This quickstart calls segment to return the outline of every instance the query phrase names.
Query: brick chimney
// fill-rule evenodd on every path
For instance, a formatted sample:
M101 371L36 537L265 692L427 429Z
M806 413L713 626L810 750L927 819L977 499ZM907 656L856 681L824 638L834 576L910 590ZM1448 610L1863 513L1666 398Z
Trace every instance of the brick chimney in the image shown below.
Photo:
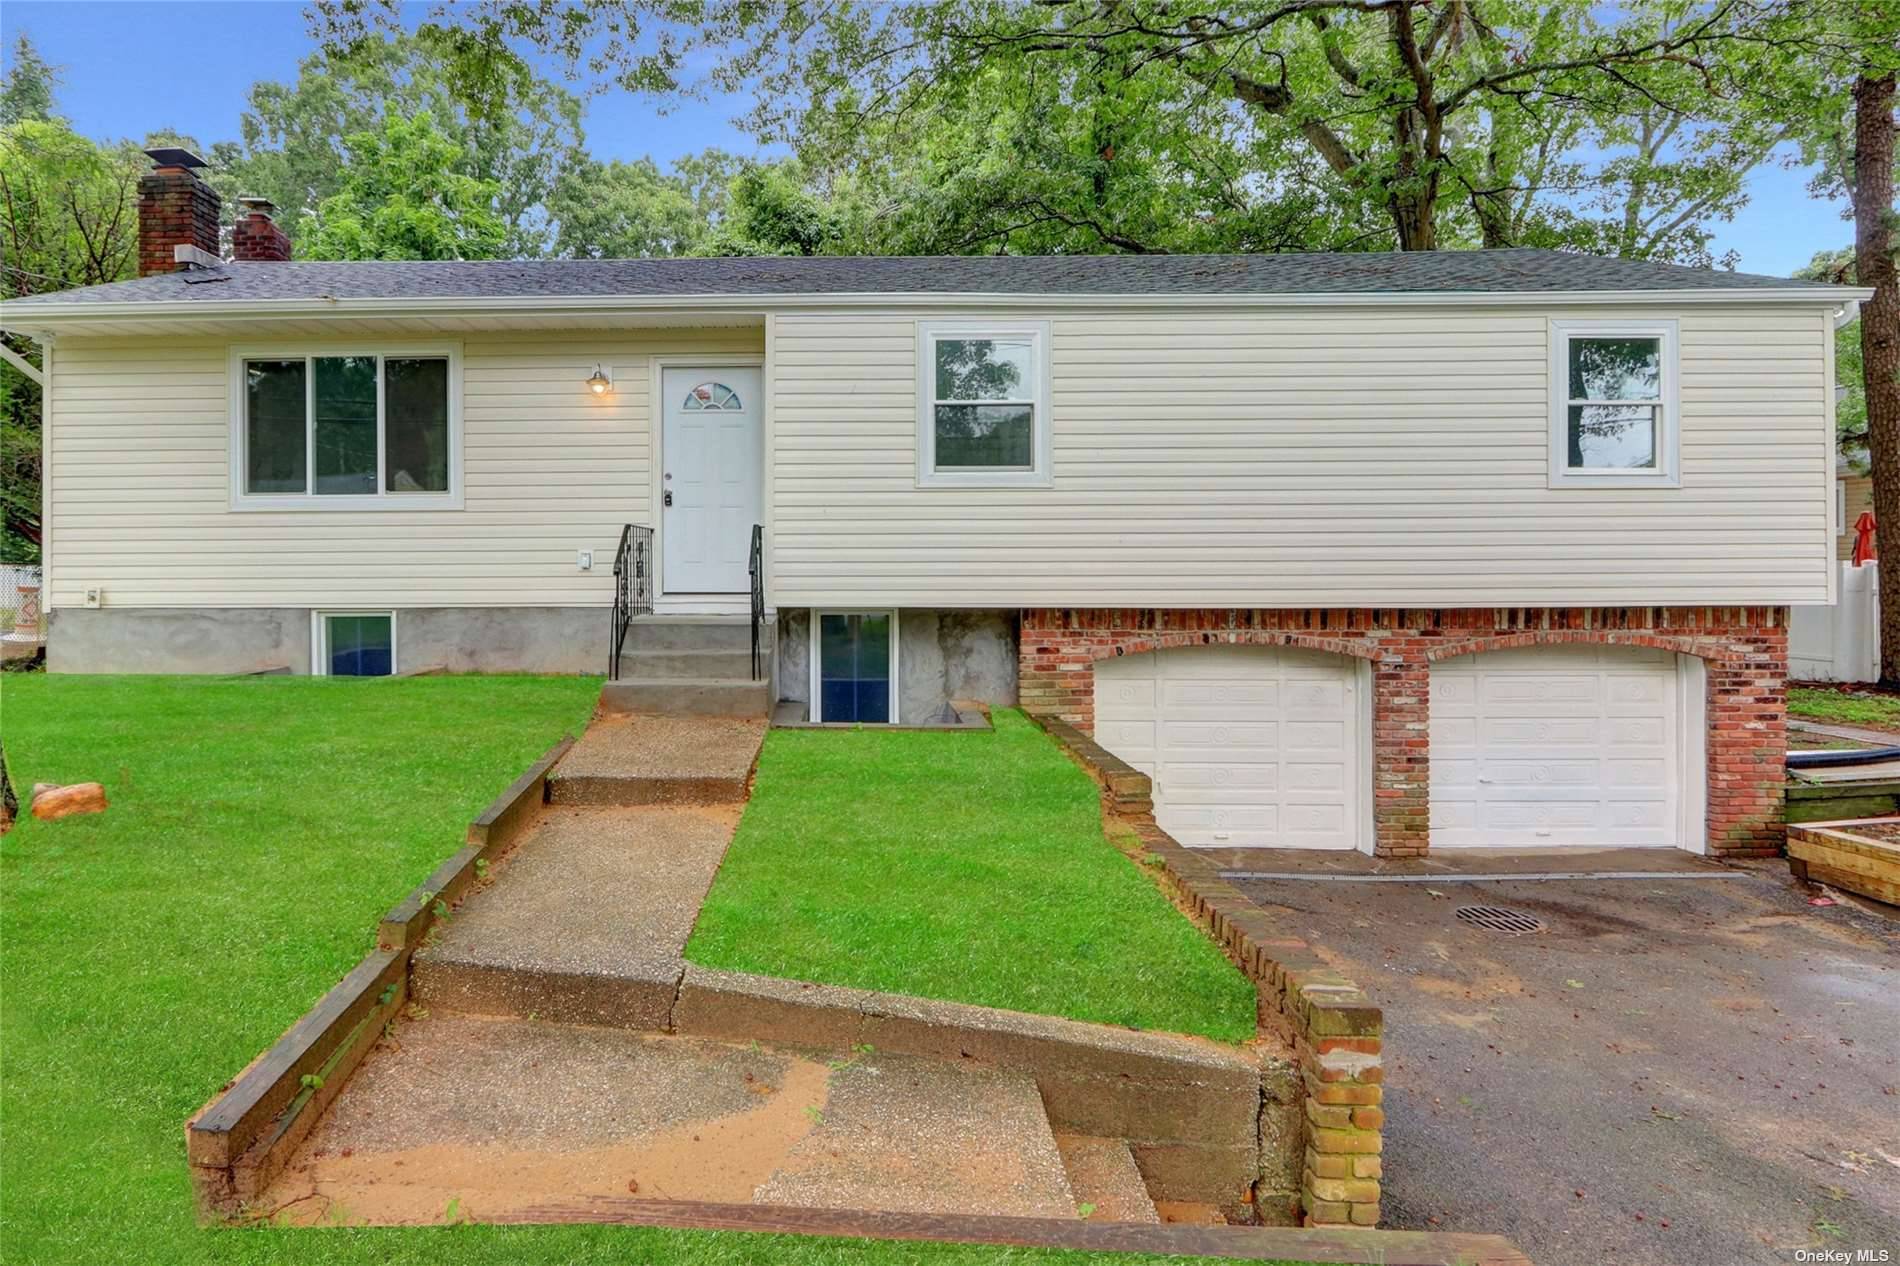
M233 230L233 259L237 261L285 261L291 258L291 243L289 237L273 220L274 204L265 197L245 196L237 199L239 211Z
M175 148L158 148L145 151L154 161L155 168L139 180L139 277L181 270L174 248L181 246L195 247L213 257L219 256L219 226L221 203L219 195L194 173L207 164L189 151Z

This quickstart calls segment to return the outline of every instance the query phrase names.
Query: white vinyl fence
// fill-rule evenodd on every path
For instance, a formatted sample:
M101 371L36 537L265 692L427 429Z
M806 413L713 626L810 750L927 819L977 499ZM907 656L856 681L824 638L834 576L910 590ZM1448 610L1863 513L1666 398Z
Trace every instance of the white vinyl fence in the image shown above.
M1832 606L1797 606L1792 608L1789 641L1790 678L1809 681L1870 682L1878 679L1879 640L1877 567L1871 564L1858 567L1842 561L1838 603Z

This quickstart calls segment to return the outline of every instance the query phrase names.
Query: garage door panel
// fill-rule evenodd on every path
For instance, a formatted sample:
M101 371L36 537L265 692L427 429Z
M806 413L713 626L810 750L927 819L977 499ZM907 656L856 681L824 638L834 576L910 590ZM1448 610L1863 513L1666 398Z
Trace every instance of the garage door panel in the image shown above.
M1653 715L1645 717L1624 717L1612 718L1608 724L1612 745L1617 748L1649 748L1664 749L1668 745L1670 726L1665 718Z
M1103 746L1131 764L1141 761L1152 761L1156 753L1156 726L1154 722L1143 720L1098 720L1096 738Z
M1210 795L1256 791L1271 793L1279 789L1280 771L1277 764L1197 764L1169 760L1165 763L1169 776L1169 796L1171 800L1191 796L1204 801Z
M1340 763L1288 763L1284 768L1286 790L1291 794L1322 794L1334 798L1347 790L1349 780L1345 766Z
M1486 746L1519 745L1546 747L1575 747L1594 749L1602 738L1598 719L1594 717L1553 718L1541 717L1493 717L1485 718L1478 736Z
M1484 762L1480 783L1531 792L1546 787L1552 788L1597 787L1601 781L1600 764L1594 759L1567 761L1517 761L1493 759Z
M1654 673L1640 676L1616 674L1608 676L1609 694L1609 704L1613 709L1624 706L1636 706L1646 710L1659 703L1666 693L1666 682Z
M1583 675L1557 676L1538 674L1516 675L1486 672L1481 678L1478 698L1485 704L1495 707L1537 709L1536 715L1546 713L1552 708L1569 705L1580 708L1592 708L1598 703L1602 684L1596 677Z
M1649 789L1662 790L1668 788L1670 776L1669 762L1660 756L1652 759L1620 759L1607 762L1607 786L1612 789Z
M1340 657L1290 648L1214 646L1171 649L1099 663L1096 672L1096 737L1107 749L1140 768L1151 760L1158 821L1186 845L1355 848L1360 822L1359 725L1354 663Z
M1278 749L1280 736L1277 727L1272 724L1253 722L1163 720L1158 725L1161 743L1170 754L1178 754L1187 759L1208 759L1192 753L1257 753L1270 755Z
M1680 763L1675 656L1663 651L1550 646L1462 657L1433 665L1431 725L1431 838L1435 847L1621 847L1675 844L1678 825Z
M1162 681L1158 691L1159 706L1163 713L1189 712L1201 719L1251 720L1278 709L1278 692L1276 688L1206 681L1186 682Z
M1156 683L1150 678L1115 677L1105 680L1103 672L1097 671L1096 698L1098 714L1105 708L1120 708L1128 712L1151 713L1156 699Z
M1216 806L1184 804L1174 809L1167 829L1185 842L1197 838L1211 840L1220 835L1277 837L1279 830L1278 808L1272 804Z
M1285 750L1290 754L1316 754L1323 753L1341 756L1346 752L1347 726L1343 720L1326 721L1286 721L1281 727Z

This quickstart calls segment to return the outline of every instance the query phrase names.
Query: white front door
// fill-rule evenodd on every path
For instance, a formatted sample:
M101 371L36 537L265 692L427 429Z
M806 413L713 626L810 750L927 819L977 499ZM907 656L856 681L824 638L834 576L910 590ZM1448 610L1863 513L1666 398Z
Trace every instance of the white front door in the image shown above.
M1096 741L1153 779L1157 822L1187 846L1349 849L1358 846L1362 804L1357 666L1348 658L1298 648L1206 646L1174 649L1098 661L1095 667Z
M735 594L749 591L748 562L752 527L762 519L762 430L761 371L755 367L664 367L662 374L661 585L667 594Z
M1430 837L1432 847L1593 848L1687 845L1679 821L1681 780L1697 773L1683 768L1676 656L1656 649L1557 645L1460 656L1431 668L1430 737Z

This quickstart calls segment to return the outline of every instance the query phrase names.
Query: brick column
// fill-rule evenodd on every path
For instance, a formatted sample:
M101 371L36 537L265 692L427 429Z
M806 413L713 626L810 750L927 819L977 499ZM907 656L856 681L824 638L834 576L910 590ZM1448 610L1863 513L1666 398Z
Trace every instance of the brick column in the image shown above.
M1022 707L1031 713L1057 717L1087 734L1094 733L1094 671L1083 633L1066 627L1062 612L1055 610L1026 610L1021 613L1019 635L1018 696Z
M1420 649L1407 644L1410 639L1395 639L1373 665L1373 699L1372 703L1375 853L1383 857L1423 856L1429 846L1429 722L1430 666Z
M1729 639L1735 654L1723 659L1706 661L1706 751L1708 774L1707 809L1707 844L1711 854L1777 856L1785 844L1785 796L1787 632L1785 618L1779 625L1753 628Z

